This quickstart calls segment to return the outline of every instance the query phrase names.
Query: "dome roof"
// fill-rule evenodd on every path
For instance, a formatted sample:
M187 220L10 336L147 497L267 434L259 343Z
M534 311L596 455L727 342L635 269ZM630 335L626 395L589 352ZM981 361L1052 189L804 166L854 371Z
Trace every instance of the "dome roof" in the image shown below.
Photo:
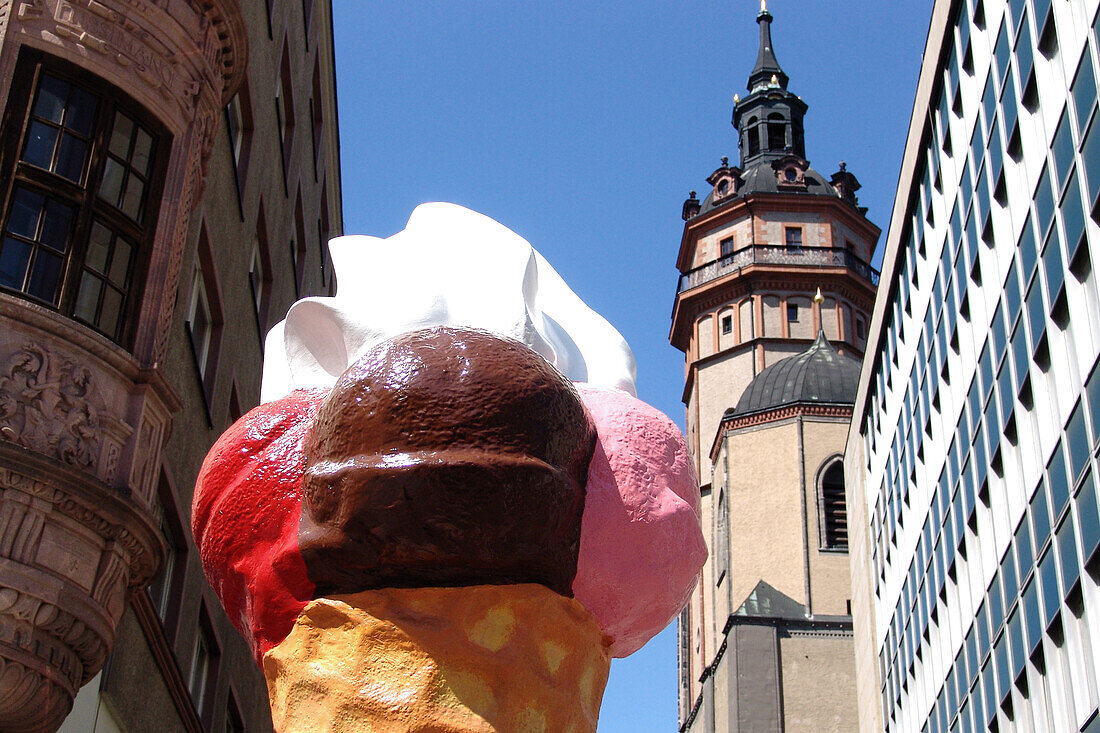
M775 172L768 160L764 160L744 170L741 174L742 184L737 190L736 194L715 202L713 190L702 203L700 213L705 213L744 196L757 193L777 193L781 192ZM782 190L785 194L827 196L841 198L841 195L825 176L813 168L807 168L804 174L805 190Z
M726 411L725 417L739 417L762 412L793 404L851 405L855 400L861 366L858 360L838 353L825 337L823 332L819 332L817 339L805 352L784 359L761 371L744 391L735 408Z

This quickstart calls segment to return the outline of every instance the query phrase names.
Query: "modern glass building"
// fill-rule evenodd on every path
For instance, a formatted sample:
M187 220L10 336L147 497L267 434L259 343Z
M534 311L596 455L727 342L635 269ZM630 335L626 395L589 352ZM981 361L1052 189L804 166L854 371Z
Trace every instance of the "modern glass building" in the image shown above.
M1096 448L1100 430L1100 296L1096 266L1100 261L1100 121L1097 114L1098 0L936 0L889 233L845 463L849 492L854 610L863 731L1100 730L1100 570Z

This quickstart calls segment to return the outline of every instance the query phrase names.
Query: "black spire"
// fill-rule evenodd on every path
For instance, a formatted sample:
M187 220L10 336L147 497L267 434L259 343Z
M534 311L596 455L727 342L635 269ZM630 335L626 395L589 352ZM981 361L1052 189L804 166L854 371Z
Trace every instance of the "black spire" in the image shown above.
M781 89L786 89L789 79L780 66L773 49L770 28L773 17L766 8L766 0L762 0L760 13L756 16L760 35L758 56L755 67L750 75L747 88L751 92L760 86L770 84L774 75Z
M790 155L805 159L803 118L808 106L787 88L789 79L780 66L773 51L770 26L773 19L766 6L766 0L762 0L757 22L760 28L760 44L757 62L749 78L749 95L743 99L736 97L732 121L740 135L741 168L746 170L758 163L770 163Z

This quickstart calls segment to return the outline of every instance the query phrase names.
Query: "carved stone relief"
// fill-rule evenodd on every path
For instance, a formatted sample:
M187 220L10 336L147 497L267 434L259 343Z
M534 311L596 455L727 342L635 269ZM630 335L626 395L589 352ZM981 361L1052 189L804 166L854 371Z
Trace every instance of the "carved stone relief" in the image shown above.
M70 359L55 360L51 354L40 346L28 343L9 358L0 371L0 435L14 443L60 459L70 465L95 471L100 454L99 411L90 401L90 394L94 392L91 374L87 368Z
M158 503L154 500L158 468L160 464L162 448L169 421L167 413L161 414L152 404L147 402L145 414L143 415L134 446L134 455L127 484L134 496L140 500L144 506L153 509Z

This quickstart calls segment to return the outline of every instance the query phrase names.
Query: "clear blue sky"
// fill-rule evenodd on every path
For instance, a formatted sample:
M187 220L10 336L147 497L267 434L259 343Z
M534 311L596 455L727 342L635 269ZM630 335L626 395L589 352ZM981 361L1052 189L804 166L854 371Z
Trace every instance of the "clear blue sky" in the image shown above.
M705 179L726 155L737 161L737 137L730 123L733 94L742 93L757 52L756 1L518 2L501 0L419 0L380 2L336 0L334 11L346 232L387 236L401 229L415 205L428 201L454 201L491 216L525 237L551 262L575 291L623 333L637 356L639 396L683 424L683 356L666 342L677 277L674 261L682 232L681 206L690 189L705 194ZM828 176L843 159L864 186L859 195L873 222L887 228L931 7L931 0L771 0L774 48L795 92L810 106L805 125L810 164ZM675 629L671 626L635 656L614 663L601 717L600 733L676 730Z

